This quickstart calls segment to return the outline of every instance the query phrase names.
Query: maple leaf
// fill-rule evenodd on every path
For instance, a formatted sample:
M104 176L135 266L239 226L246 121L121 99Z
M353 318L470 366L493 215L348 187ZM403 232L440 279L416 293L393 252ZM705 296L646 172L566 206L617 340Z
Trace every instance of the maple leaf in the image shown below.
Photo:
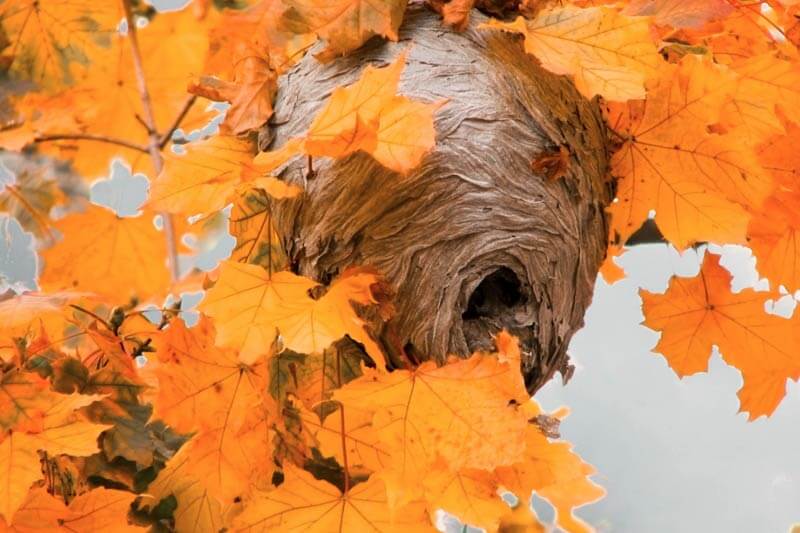
M372 156L385 167L405 175L418 166L424 157L432 148L435 144L436 131L434 127L433 116L446 102L441 102L429 104L413 101L401 95L391 100L381 111L379 118L376 147L370 152Z
M9 56L8 68L18 77L29 80L49 88L56 88L73 82L76 76L88 69L92 56L108 46L122 16L121 6L113 2L100 5L93 2L75 2L71 0L22 0L14 3L8 2L0 6L0 24L11 46L5 51Z
M225 10L217 26L210 31L211 43L204 70L226 80L235 78L241 70L243 60L254 55L268 61L279 75L303 56L301 55L318 39L314 33L296 34L283 28L279 21L286 8L282 1L269 0L255 3L241 10Z
M348 457L348 465L351 471L365 470L370 473L382 471L391 466L391 458L389 452L381 443L378 433L372 424L373 411L358 409L349 405L345 410L339 409L327 415L321 423L319 414L301 408L300 413L304 426L313 436L319 446L320 450L324 455L334 457L340 465L345 464L344 452ZM344 412L344 420L341 419Z
M201 311L215 319L217 326L217 345L238 348L240 360L249 365L268 352L279 331L285 347L300 353L317 353L346 334L365 345L368 353L376 359L380 359L381 351L363 328L364 324L351 306L350 301L365 305L375 303L369 287L378 280L374 274L356 269L345 271L331 286L326 294L316 300L310 297L308 291L319 285L315 282L287 271L271 273L259 266L226 261L221 264L219 278L200 306Z
M84 395L61 395L41 386L45 382L31 373L16 372L5 374L1 387L2 399L13 407L3 407L2 412L13 416L4 416L3 431L0 442L0 486L5 487L0 493L0 514L9 521L23 501L31 484L42 477L38 450L44 450L51 454L90 455L98 451L97 441L99 434L110 427L83 421L75 418L74 410L100 399L96 396Z
M493 20L481 27L521 33L525 36L525 50L538 58L543 67L557 74L573 75L577 89L588 98L598 94L609 100L622 101L645 97L644 82L655 75L661 61L656 49L650 38L647 18L625 17L609 7L580 8L573 5L542 10L532 21L520 17L509 23Z
M54 225L64 236L63 240L43 252L45 267L40 279L41 287L47 291L66 289L84 290L119 298L121 293L134 293L144 299L157 294L164 294L169 284L169 274L166 267L166 248L161 235L152 222L152 215L144 214L134 218L120 218L109 210L98 206L92 206L83 213L68 215Z
M651 210L655 210L655 221L665 238L681 250L697 241L743 243L747 220L747 208L758 209L774 185L758 164L753 151L740 139L734 136L708 133L706 125L716 122L732 86L728 72L700 59L687 57L675 71L667 70L659 82L649 93L643 113L633 119L625 143L612 157L612 172L619 177L617 199L610 208L612 215L612 230L618 234L623 242L647 220Z
M213 497L198 479L186 476L168 464L159 474L155 481L148 488L148 495L156 502L170 496L174 497L177 503L177 507L173 514L176 529L182 531L219 531L224 529L226 521L225 517L230 510L230 506L224 508L217 498ZM145 500L145 506L151 503Z
M61 112L64 106L70 107L82 105L81 93L71 92L63 92L52 95L34 92L30 92L12 100L15 118L12 123L14 125L0 132L0 147L12 151L19 151L35 142L39 138L48 134L83 131L85 128L80 119L73 114Z
M391 64L385 68L366 67L357 81L350 86L336 88L325 105L314 118L305 137L291 139L278 150L259 154L254 161L266 171L272 171L292 158L302 153L312 156L322 156L341 158L358 151L369 153L385 167L404 174L416 167L435 144L434 114L445 102L428 104L414 101L396 94L406 57L405 51Z
M397 370L385 375L370 369L361 377L335 391L333 397L347 409L353 408L374 413L373 424L382 444L392 457L392 464L380 474L387 480L393 500L408 501L409 495L417 494L417 485L433 465L441 461L445 468L455 471L467 468L489 470L497 466L514 462L524 451L523 431L526 421L513 405L528 400L517 366L502 362L493 356L476 354L469 359L453 361L439 368L432 362L425 362L413 371Z
M55 238L52 232L52 223L49 218L49 214L52 208L65 203L65 196L59 187L57 182L48 176L44 167L37 168L31 165L18 173L14 183L6 183L4 188L0 192L0 212L7 212L16 219L25 230L34 233L38 238L46 240Z
M800 269L796 268L800 261L800 248L796 244L800 236L800 193L797 186L800 175L800 152L798 152L796 140L800 134L800 125L786 123L786 135L774 135L759 148L759 162L770 171L778 185L759 212L752 218L748 227L748 244L756 257L758 272L770 280L773 290L782 284L790 293L800 288Z
M25 496L25 500L14 514L12 519L4 521L0 517L0 530L18 533L25 533L45 531L56 531L59 527L59 521L68 514L68 509L62 500L48 493L45 487L36 487L30 489Z
M395 97L401 74L405 66L405 52L386 68L376 68L370 65L365 68L358 81L347 87L336 88L325 105L317 114L309 127L304 148L306 153L313 156L324 156L340 158L360 150L371 152L377 146L377 131L381 112Z
M651 15L657 24L668 25L675 27L698 27L709 21L723 18L734 11L734 7L725 0L631 0L625 8L623 12L630 15Z
M38 452L31 436L24 433L10 431L4 433L0 442L0 487L4 488L0 492L0 513L8 522L16 511L23 503L28 490L32 483L42 477Z
M189 92L212 100L229 102L231 106L226 113L225 119L221 125L221 131L226 134L239 135L258 129L269 119L273 112L272 103L277 87L277 77L268 60L259 56L254 52L238 61L233 81L220 80L212 77L201 77L198 83L192 83L189 87Z
M54 323L60 326L65 322L64 311L65 306L86 296L85 293L63 291L46 293L29 292L11 297L0 302L0 319L4 325L3 338L24 337L33 330L33 323L46 324Z
M730 290L731 275L719 265L719 256L706 252L700 273L694 279L673 277L666 293L662 295L641 290L646 326L663 333L654 350L664 355L671 368L681 377L706 370L713 344L718 346L724 360L741 371L744 383L738 394L742 411L748 412L751 420L773 412L785 394L786 379L800 379L800 360L798 356L797 318L788 319L765 313L764 306L767 296L748 288L734 294Z
M436 468L426 475L422 482L425 490L425 498L430 508L443 508L458 518L462 522L491 531L497 531L502 517L508 512L508 505L502 500L498 494L499 485L494 475L489 471L473 469L464 469L456 472L450 471L445 468Z
M184 445L170 461L170 474L163 479L164 486L155 485L152 490L164 497L170 492L181 492L182 487L173 483L186 483L186 480L196 480L208 495L223 504L228 505L239 499L247 497L252 487L263 487L269 485L273 473L271 437L265 418L254 418L254 423L246 426L238 431L225 427L220 421L220 428L201 432L194 436L190 442ZM175 476L179 476L184 481L178 481Z
M596 471L572 451L570 443L551 440L537 424L530 423L525 430L526 450L524 459L512 465L499 467L495 472L499 484L515 493L523 501L528 501L531 492L548 501L556 511L556 525L568 532L589 532L593 529L582 520L574 516L573 512L575 508L598 500L605 495L605 490L588 478ZM541 407L532 399L521 407L530 421L536 421L542 413ZM559 413L555 413L555 417L566 416Z
M200 429L218 428L223 421L233 431L238 430L250 410L259 403L266 373L263 363L250 366L241 364L236 353L214 347L214 326L207 317L201 317L201 322L190 331L181 320L173 321L160 342L158 350L170 352L169 359L163 361L154 371L159 381L158 396L154 403L155 415L165 421L179 432L186 433Z
M135 172L153 173L152 161L144 148L149 141L149 133L140 120L144 114L129 36L115 29L122 19L121 12L114 22L114 31L105 37L108 47L92 51L91 68L82 73L73 86L53 97L47 113L31 127L53 138L52 142L36 143L40 150L57 158L71 161L73 168L81 175L92 178L107 174L110 161L115 157L124 157ZM137 37L152 108L156 124L165 126L173 122L182 111L186 101L185 90L188 81L199 72L208 43L205 25L210 23L211 16L204 21L196 18L189 9L156 14L146 26L137 29ZM187 109L181 125L185 127L201 125L211 117L205 109L195 105ZM51 129L65 123L69 116L81 126L77 129ZM50 115L62 115L61 123L55 121ZM121 142L102 142L110 137Z
M253 154L253 146L251 142L230 136L216 135L206 139L189 145L183 155L170 155L165 158L164 168L151 186L149 206L156 210L187 215L208 214L223 208L227 203L241 181L253 179L260 175L259 169L252 164Z
M62 527L69 531L98 531L141 532L144 528L128 523L126 517L132 503L137 495L128 491L109 489L100 487L81 494L71 501L68 509L69 513L59 521Z
M785 128L776 110L777 108L789 121L800 122L800 71L794 63L780 59L773 53L766 53L748 59L737 64L733 69L737 76L737 83L729 101L722 110L721 121L723 127L729 130L735 130L736 135L744 135L749 144L754 146L776 133L785 133Z
M281 244L279 236L273 225L269 197L262 189L248 189L236 197L230 218L230 233L236 240L236 245L231 254L231 259L239 262L257 264L270 271L279 271L288 268L288 260Z
M44 411L58 396L54 393L50 393L48 382L34 373L15 370L4 373L0 382L0 428L5 431L14 427L21 421L30 424L37 423L43 416Z
M297 34L314 33L327 41L327 47L316 55L317 59L326 60L358 48L370 38L377 35L396 41L408 0L332 0L328 1L314 0L282 0L286 8L280 23L287 29Z
M392 513L387 502L384 483L374 477L349 489L345 494L326 481L315 479L309 472L289 466L285 469L286 480L275 490L258 494L248 504L234 522L235 526L243 531L270 531L274 530L316 532L347 531L434 531L423 504L411 503Z

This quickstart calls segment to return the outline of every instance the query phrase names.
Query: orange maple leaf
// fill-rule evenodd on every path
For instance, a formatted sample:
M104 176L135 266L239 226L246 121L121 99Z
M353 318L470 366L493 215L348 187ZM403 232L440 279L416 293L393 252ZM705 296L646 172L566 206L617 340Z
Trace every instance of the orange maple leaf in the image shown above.
M182 320L174 320L159 342L160 363L153 371L159 382L157 398L154 403L154 414L182 433L219 427L222 422L232 432L238 431L247 414L260 402L261 392L265 387L266 371L263 363L247 366L239 362L237 353L214 347L214 326L207 317L201 317L200 324L188 330Z
M291 139L278 150L259 154L255 160L256 164L262 165L266 171L274 170L290 159L300 154L341 158L358 151L369 153L385 167L404 174L416 167L435 144L434 114L445 102L428 104L417 102L396 94L401 74L405 65L405 52L391 64L384 68L366 67L358 81L349 86L335 89L327 103L314 118L305 137Z
M800 289L800 246L796 245L800 237L800 190L797 185L800 174L800 153L797 149L797 140L800 135L800 125L784 121L787 133L782 135L774 135L766 142L760 146L758 152L759 162L772 174L777 186L760 211L753 216L748 227L748 243L757 260L756 266L760 274L769 279L773 290L782 285L790 292Z
M207 215L221 209L230 202L237 189L242 186L258 187L279 198L292 197L300 193L300 188L283 183L275 178L263 176L265 170L253 164L254 146L250 141L231 136L217 135L187 146L185 155L172 154L166 157L163 169L151 186L149 206L156 210L190 216L200 214Z
M411 503L392 512L387 501L384 483L374 476L343 493L336 487L325 481L315 479L309 472L289 466L285 469L286 479L277 489L259 494L248 503L243 511L235 520L234 525L241 531L298 531L318 533L353 531L434 531L424 505L420 503Z
M753 150L737 136L708 133L707 126L718 121L723 107L734 85L732 75L724 69L697 58L686 57L678 68L665 70L657 85L649 91L643 114L634 118L625 142L612 158L612 172L619 177L617 199L609 209L612 214L612 231L619 233L622 243L648 219L651 210L655 210L655 220L664 237L681 250L698 241L743 243L748 216L746 210L759 208L773 187L772 182L757 162Z
M495 356L475 354L470 359L453 361L440 368L428 361L412 371L400 370L385 374L369 370L361 377L335 391L332 397L347 409L353 408L374 413L373 424L382 444L392 457L392 463L380 474L388 483L392 501L407 501L418 492L418 484L435 464L441 461L444 467L454 472L467 468L486 470L516 461L524 451L524 429L526 420L513 404L527 401L527 395L517 366L501 362Z
M45 267L40 279L41 288L49 291L67 289L92 292L118 298L134 294L143 299L159 294L164 295L169 285L169 275L166 265L166 247L161 234L154 226L152 214L145 213L135 218L120 218L108 209L92 205L85 213L72 214L57 222L55 226L63 235L63 240L43 252Z
M605 495L605 490L588 478L595 473L595 468L584 462L577 454L573 452L569 443L550 440L536 424L529 424L526 430L526 452L523 460L510 466L499 467L496 471L499 484L512 491L525 503L532 492L551 503L556 511L556 525L572 533L588 533L593 529L582 520L574 516L573 512L575 508L598 500ZM526 415L531 421L543 412L540 407L533 399L523 406Z
M662 333L655 350L664 355L671 367L680 377L706 371L713 344L718 346L724 360L741 371L744 383L738 394L742 411L748 412L751 420L763 415L770 416L785 395L786 379L800 379L800 352L798 318L788 319L766 313L763 308L768 295L747 288L736 294L730 291L731 276L719 263L719 256L707 252L700 272L695 278L673 277L665 294L654 294L644 290L640 291L643 300L644 324Z

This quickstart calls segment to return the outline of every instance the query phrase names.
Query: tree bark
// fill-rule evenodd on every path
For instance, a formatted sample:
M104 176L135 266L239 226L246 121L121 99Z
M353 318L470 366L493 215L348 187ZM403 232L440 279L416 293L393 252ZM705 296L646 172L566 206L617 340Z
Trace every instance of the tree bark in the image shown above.
M262 136L277 148L292 137L303 135L333 89L356 81L365 65L386 66L403 50L408 50L407 65L401 79L400 94L424 101L449 100L436 116L437 145L418 168L406 177L387 170L366 154L357 154L338 161L314 160L315 177L307 178L305 161L294 161L281 170L284 180L302 185L306 192L297 200L273 202L273 218L297 272L326 282L350 265L370 265L379 270L394 289L396 313L387 325L374 333L394 362L401 360L401 349L419 359L434 358L441 361L449 354L463 355L493 346L492 335L503 327L520 337L523 354L522 370L531 393L543 385L557 370L569 378L567 344L581 325L606 248L608 230L605 209L612 196L608 171L608 141L598 105L581 97L567 78L546 72L524 51L518 36L476 28L486 18L476 14L463 34L443 28L437 16L422 7L410 7L397 43L373 40L353 54L323 65L309 55L282 78L273 117ZM564 146L570 155L565 176L555 180L532 169L532 163Z

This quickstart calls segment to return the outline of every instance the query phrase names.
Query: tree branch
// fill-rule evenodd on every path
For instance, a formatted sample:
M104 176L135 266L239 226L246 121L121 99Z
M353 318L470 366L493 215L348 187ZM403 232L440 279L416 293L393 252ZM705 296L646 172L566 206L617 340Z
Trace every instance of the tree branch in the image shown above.
M39 136L34 139L35 143L65 140L86 140L106 143L121 146L144 153L148 153L148 147L121 139L101 135L85 134L66 134L59 134L43 135Z
M173 134L177 130L195 102L196 102L196 95L192 94L186 101L183 107L175 119L172 125L163 135L159 143L159 148L163 150L169 142Z
M131 0L122 0L127 24L127 31L130 43L137 80L138 89L142 103L144 115L143 119L149 134L149 140L148 151L157 177L163 168L163 160L161 152L161 140L158 133L150 95L148 89L139 46L136 26L131 7ZM177 280L179 276L177 245L174 224L170 213L162 213L164 231L166 238L170 271L173 282Z

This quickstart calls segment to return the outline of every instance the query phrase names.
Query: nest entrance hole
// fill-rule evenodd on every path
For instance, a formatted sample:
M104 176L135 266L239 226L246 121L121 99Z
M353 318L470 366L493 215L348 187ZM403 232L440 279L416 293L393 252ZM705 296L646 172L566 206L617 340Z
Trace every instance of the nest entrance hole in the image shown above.
M462 314L462 320L477 320L483 318L493 318L500 319L520 304L524 304L526 299L522 291L521 282L515 273L509 268L501 267L484 278L469 297L467 308Z

